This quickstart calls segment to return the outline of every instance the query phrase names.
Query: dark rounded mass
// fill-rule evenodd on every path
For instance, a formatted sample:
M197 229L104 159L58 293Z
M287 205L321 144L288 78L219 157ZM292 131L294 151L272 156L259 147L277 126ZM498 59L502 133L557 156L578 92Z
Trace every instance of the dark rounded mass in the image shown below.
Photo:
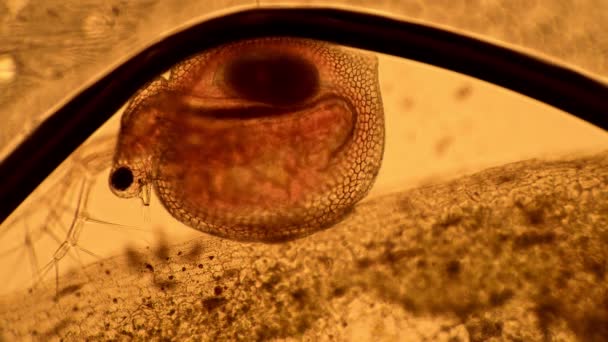
M110 178L110 183L113 188L120 191L126 190L129 186L133 183L134 179L132 171L126 167L120 167L115 170L112 174Z
M308 99L317 93L319 86L319 76L317 68L304 58L290 54L279 54L275 52L257 53L238 57L226 68L225 77L227 85L244 98L253 101L261 102L273 105L284 106L296 105Z

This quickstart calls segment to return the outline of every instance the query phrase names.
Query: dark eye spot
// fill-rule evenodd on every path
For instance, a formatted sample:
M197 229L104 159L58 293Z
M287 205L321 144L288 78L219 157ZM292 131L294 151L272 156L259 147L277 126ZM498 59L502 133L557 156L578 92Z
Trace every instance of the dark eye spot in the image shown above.
M113 172L110 179L111 186L115 189L121 191L125 190L133 183L134 179L132 171L126 167L120 167Z
M242 97L252 101L256 101L274 105L285 106L297 104L311 97L319 90L319 77L317 68L311 63L300 57L288 54L279 54L275 52L259 53L241 56L229 65L226 70L225 78L228 86L238 93Z

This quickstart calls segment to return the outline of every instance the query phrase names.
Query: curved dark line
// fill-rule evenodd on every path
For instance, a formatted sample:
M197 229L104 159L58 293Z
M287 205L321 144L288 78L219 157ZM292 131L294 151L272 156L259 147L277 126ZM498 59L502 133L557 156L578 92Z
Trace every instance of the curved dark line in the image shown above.
M234 40L279 35L312 38L403 57L438 66L472 76L510 89L561 109L608 131L608 86L574 71L552 63L463 35L419 24L400 21L367 14L329 9L257 9L235 13L201 23L167 37L136 55L84 90L47 119L0 164L0 222L4 220L47 176L98 128L106 121L145 83L183 59L203 50Z

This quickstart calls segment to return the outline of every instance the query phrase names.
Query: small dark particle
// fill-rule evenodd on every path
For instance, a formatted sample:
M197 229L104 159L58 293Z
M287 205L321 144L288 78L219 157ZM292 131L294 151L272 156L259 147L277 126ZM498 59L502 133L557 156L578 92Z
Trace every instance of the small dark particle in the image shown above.
M113 303L117 303L118 302L117 298L113 298L113 301L112 299Z
M147 263L146 262L145 266L149 271L154 272L154 268L151 264Z
M402 108L406 111L407 111L411 110L414 106L415 104L413 99L408 97L405 97L402 102Z
M309 330L311 326L311 324L309 320L300 320L297 324L297 330L299 334L302 334Z
M214 294L217 296L221 295L223 291L221 287L219 286L215 286L214 289Z
M439 221L433 224L432 228L435 235L438 235L442 233L449 228L455 226L459 225L463 220L463 217L460 215L451 214L446 217L446 218Z
M416 301L411 298L407 296L403 296L405 297L401 298L400 303L403 307L406 310L412 312L417 312L419 309L416 303Z
M171 309L168 313L169 316L171 316L177 311L175 309Z
M56 301L61 298L76 292L82 288L84 284L72 284L74 285L69 285L63 288L57 292L54 298L55 302Z
M198 264L198 268L201 269L203 268L203 265L202 264Z
M505 289L499 292L492 292L490 295L490 304L493 306L501 306L504 304L514 296L514 292L510 289Z
M203 251L203 247L199 244L195 244L189 252L184 255L184 259L185 258L188 260L193 261L197 260L200 255Z
M525 232L515 237L513 244L514 249L522 249L531 247L535 245L544 244L548 244L554 242L556 239L556 234L552 232Z
M294 291L291 294L294 300L298 302L301 306L308 298L308 294L306 290L304 289L298 289Z
M137 269L143 262L143 261L140 256L135 249L131 247L127 247L125 252L129 266L133 269Z
M542 332L545 337L549 337L549 328L553 323L556 320L561 316L561 308L559 302L549 295L545 298L541 299L534 309L538 321L537 323L539 328Z
M454 139L450 136L446 136L441 138L436 142L435 147L436 155L439 157L443 156L448 149L452 144Z
M454 96L458 101L462 101L470 97L473 91L472 86L468 84L464 84L456 89Z
M335 287L332 293L334 297L341 297L346 293L346 289L343 287Z
M535 208L529 208L519 201L515 203L515 207L520 209L528 223L534 226L537 226L541 224L545 221L545 211L543 207L539 206Z
M447 263L446 267L446 271L449 277L456 277L460 274L461 270L461 265L460 261L456 260L452 260Z
M408 259L417 255L423 252L423 250L419 248L412 248L410 249L392 249L385 252L383 256L385 260L389 263L395 263L402 259Z
M55 18L59 17L59 14L53 9L47 9L46 11L49 16L51 17L55 17Z
M109 270L105 270L105 274L108 275L112 274L111 273L111 271Z
M175 281L168 280L166 281L155 280L154 283L154 285L162 291L170 291L175 289L177 285Z
M134 338L134 334L129 331L123 330L122 331L121 329L120 334L130 337L132 339Z
M214 258L214 256L212 255L208 257L210 259L208 260L213 260Z
M485 341L492 338L501 337L503 329L503 322L499 321L495 322L487 319L482 319L474 324L468 324L466 328L470 335L472 341Z
M332 258L323 256L319 256L321 257L317 257L318 262L323 265L323 266L327 268L331 268L333 262Z
M225 298L221 297L209 297L202 300L202 304L205 309L209 311L211 311L219 307L224 305L227 301Z
M567 287L568 283L573 277L573 272L570 270L566 269L562 269L561 271L560 269L559 275L556 277L555 282L556 287L560 289L563 289Z
M359 268L366 268L370 267L373 263L369 258L365 258L365 257L357 260L356 263Z
M182 271L186 271L186 267L182 267Z
M164 260L169 261L170 259L170 250L169 243L165 235L161 234L159 237L158 244L154 252L155 256L160 260Z
M506 172L499 175L496 180L496 185L500 185L515 180L515 174Z
M603 281L607 272L608 267L606 263L586 258L583 262L584 267L587 271L595 276L598 281Z
M225 270L223 276L228 277L234 277L239 275L240 271L241 270L233 268L231 269Z
M71 324L69 323L73 323L71 320L67 319L62 319L62 320L56 323L52 328L47 331L40 334L41 336L40 340L47 341L45 340L50 340L61 334L63 330Z
M171 274L168 278L169 280L173 280L174 278L173 274L172 276Z
M276 285L280 283L281 281L281 277L277 274L272 274L267 281L262 284L261 288L269 292L274 292Z

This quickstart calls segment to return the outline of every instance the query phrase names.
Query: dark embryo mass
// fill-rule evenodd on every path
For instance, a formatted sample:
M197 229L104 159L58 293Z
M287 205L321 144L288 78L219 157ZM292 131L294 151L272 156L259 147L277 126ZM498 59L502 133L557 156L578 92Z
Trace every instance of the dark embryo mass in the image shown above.
M314 65L297 56L286 54L264 53L247 55L233 63L227 68L225 76L227 84L240 95L247 99L275 105L286 106L299 103L311 97L317 93L319 85L318 72Z

